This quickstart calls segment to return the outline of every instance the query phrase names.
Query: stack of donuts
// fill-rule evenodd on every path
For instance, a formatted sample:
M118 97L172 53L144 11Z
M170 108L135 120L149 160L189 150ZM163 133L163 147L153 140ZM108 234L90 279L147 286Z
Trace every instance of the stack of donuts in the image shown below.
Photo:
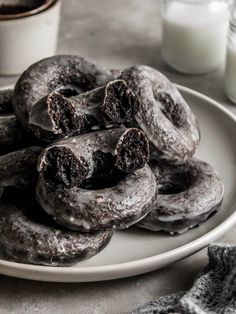
M55 266L68 266L95 255L109 243L114 230L121 230L134 225L152 231L165 231L172 234L181 233L198 225L217 212L221 204L224 190L222 181L210 165L193 157L200 142L200 134L198 121L177 89L166 77L155 69L147 66L135 66L127 68L122 71L105 69L95 63L78 56L61 55L42 60L29 67L19 78L13 90L7 89L0 90L0 190L1 194L0 213L0 248L7 259L19 262Z

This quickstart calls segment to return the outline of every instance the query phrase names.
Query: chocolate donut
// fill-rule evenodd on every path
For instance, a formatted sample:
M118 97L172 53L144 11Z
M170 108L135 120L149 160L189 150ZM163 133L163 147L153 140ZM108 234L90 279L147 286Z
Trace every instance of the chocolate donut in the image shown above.
M156 177L157 185L156 195L149 214L143 220L138 223L138 226L149 230L156 231L164 230L172 234L177 233L182 233L204 221L219 210L222 202L224 191L224 186L218 175L212 167L208 163L195 159L191 159L181 165L161 165L155 162L150 165Z
M12 98L13 90L11 89L2 89L0 92L0 155L2 155L23 147L27 146L30 142L29 137L23 129L20 124L17 120L13 112Z
M107 174L114 169L114 167L124 172L132 172L139 168L143 167L149 158L149 147L147 139L141 130L133 128L128 129L124 128L119 128L85 134L60 141L49 146L43 151L38 166L38 170L47 184L58 187L63 186L67 187L80 186L83 181L89 178Z
M10 152L22 147L27 146L28 138L25 133L20 124L16 119L17 118L13 115L4 115L0 116L0 155Z
M29 124L36 136L45 141L53 141L71 136L88 132L93 130L105 128L110 128L131 120L137 112L139 108L139 104L136 97L128 88L126 84L122 79L109 82L106 86L96 88L90 91L82 93L77 96L73 96L69 98L64 96L58 92L53 92L39 101L33 108L29 118Z
M166 77L155 69L147 66L134 66L124 70L120 77L125 80L130 89L139 97L140 109L135 118L135 123L143 130L150 141L153 153L160 159L166 160L170 163L179 164L185 161L194 154L200 141L199 126L195 116L194 116L189 107L176 88Z
M0 89L0 115L5 114L12 114L13 112L12 98L13 96L13 89L10 88Z
M35 145L41 145L41 143L35 138L26 132L22 127L18 120L16 119L15 115L11 114L12 115L0 115L0 155L3 155L16 150L30 146Z
M106 182L106 178L102 178L97 184L93 182L89 184L84 188L80 187L64 188L59 189L50 186L40 177L37 187L36 195L39 202L46 212L54 217L57 222L73 230L78 230L86 232L93 230L101 230L109 228L116 229L123 229L128 227L144 217L149 212L151 203L155 194L156 188L155 177L147 164L143 168L138 170L131 174L125 175L121 174L116 177L112 174L113 182L109 182L107 186L102 186Z
M0 246L6 258L16 262L54 266L68 266L93 256L100 252L109 242L112 235L112 231L108 230L100 232L88 233L80 233L73 231L69 231L59 226L35 204L22 202L15 204L5 202L0 205Z
M58 91L65 95L70 96L86 91L90 90L103 85L114 79L114 75L109 71L90 61L78 56L68 55L59 55L44 59L32 65L21 75L16 84L13 96L13 103L16 115L19 120L26 129L29 130L29 115L37 102L54 91Z
M24 149L13 152L0 156L0 187L7 187L26 188L31 188L36 181L38 176L37 171L37 161L41 151L41 147L34 146L32 147L28 147Z

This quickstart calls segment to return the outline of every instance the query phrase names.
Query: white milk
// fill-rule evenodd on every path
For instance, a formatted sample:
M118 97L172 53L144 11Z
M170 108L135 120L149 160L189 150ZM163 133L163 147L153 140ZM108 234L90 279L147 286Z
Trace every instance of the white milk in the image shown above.
M164 60L170 65L179 71L186 72L201 73L211 71L224 63L225 58L227 35L230 14L227 2L196 2L190 2L173 1L166 10L163 17L163 41L162 52Z
M225 80L225 88L227 96L234 102L236 103L236 40L234 41L229 42L227 50L227 59L226 63Z

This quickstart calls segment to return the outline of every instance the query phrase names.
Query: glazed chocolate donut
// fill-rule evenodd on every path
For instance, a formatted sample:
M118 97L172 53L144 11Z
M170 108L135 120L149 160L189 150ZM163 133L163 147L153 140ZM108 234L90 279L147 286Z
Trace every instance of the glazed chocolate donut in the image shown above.
M109 242L112 235L112 231L108 230L100 232L88 233L80 233L73 231L68 231L56 225L50 217L35 205L31 204L25 204L21 202L18 205L7 203L0 204L0 247L6 258L16 262L54 266L68 266L93 256L100 252Z
M32 65L21 75L16 84L13 96L13 103L16 115L19 120L26 129L29 130L28 119L29 121L29 115L36 103L49 94L54 91L58 91L65 95L72 96L95 88L103 85L114 79L114 76L111 72L106 70L98 65L79 56L63 55L56 56L44 59Z
M104 185L106 178L101 179L97 182L88 184L87 188L76 187L58 189L50 186L40 177L37 187L36 195L39 202L46 212L54 217L57 222L70 229L74 230L78 230L86 232L93 230L101 230L109 228L116 229L123 229L128 227L144 217L149 212L151 203L155 194L156 188L155 178L149 166L145 165L143 168L138 170L133 173L128 175L120 174L116 177L112 173L113 182L109 182L108 186Z
M5 154L14 150L28 145L29 139L25 132L22 128L20 124L17 120L13 112L12 97L13 89L4 89L0 91L0 155Z
M37 171L37 161L41 151L41 147L34 146L32 147L28 147L24 149L13 152L0 156L0 187L7 187L26 188L30 188L36 181L38 176Z
M5 114L12 114L13 112L12 98L13 94L13 89L9 88L5 88L5 89L0 90L0 115Z
M71 136L88 132L97 129L108 128L130 121L138 111L139 105L137 98L128 88L126 84L123 80L115 80L110 82L105 86L96 88L90 91L82 93L80 95L68 98L57 92L53 92L40 100L35 104L29 117L29 124L36 136L43 140L48 142Z
M27 136L25 136L25 132L23 131L21 126L14 115L2 115L4 116L0 116L0 155L10 152L23 146L26 145L27 140Z
M43 152L39 161L38 170L47 184L54 186L63 186L67 187L80 186L83 181L92 177L108 174L115 167L124 172L132 172L139 168L143 167L149 158L149 148L147 139L141 130L133 128L128 129L124 128L113 129L85 134L78 136L69 138L53 144L47 147Z
M155 175L157 183L157 189L155 199L151 207L151 211L143 220L138 223L138 226L147 229L154 231L164 230L172 234L177 233L182 233L206 220L220 209L221 204L224 192L224 186L218 175L210 165L205 162L195 159L191 159L181 165L161 165L155 162L150 165Z
M185 101L180 94L175 86L162 74L153 68L146 66L136 66L125 69L121 74L121 78L125 80L130 89L139 97L140 109L135 117L135 121L138 125L145 133L154 148L154 153L159 159L163 159L171 163L178 164L182 163L194 154L198 145L200 140L199 127L198 122Z

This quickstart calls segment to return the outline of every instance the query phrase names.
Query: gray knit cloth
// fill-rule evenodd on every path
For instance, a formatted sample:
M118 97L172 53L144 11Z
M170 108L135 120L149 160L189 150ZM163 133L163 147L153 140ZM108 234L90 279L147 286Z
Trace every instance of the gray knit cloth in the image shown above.
M236 314L236 246L230 245L214 244L208 247L209 264L200 274L196 279L191 289L185 293L179 293L165 296L149 303L135 311L131 313L134 314L196 314Z

